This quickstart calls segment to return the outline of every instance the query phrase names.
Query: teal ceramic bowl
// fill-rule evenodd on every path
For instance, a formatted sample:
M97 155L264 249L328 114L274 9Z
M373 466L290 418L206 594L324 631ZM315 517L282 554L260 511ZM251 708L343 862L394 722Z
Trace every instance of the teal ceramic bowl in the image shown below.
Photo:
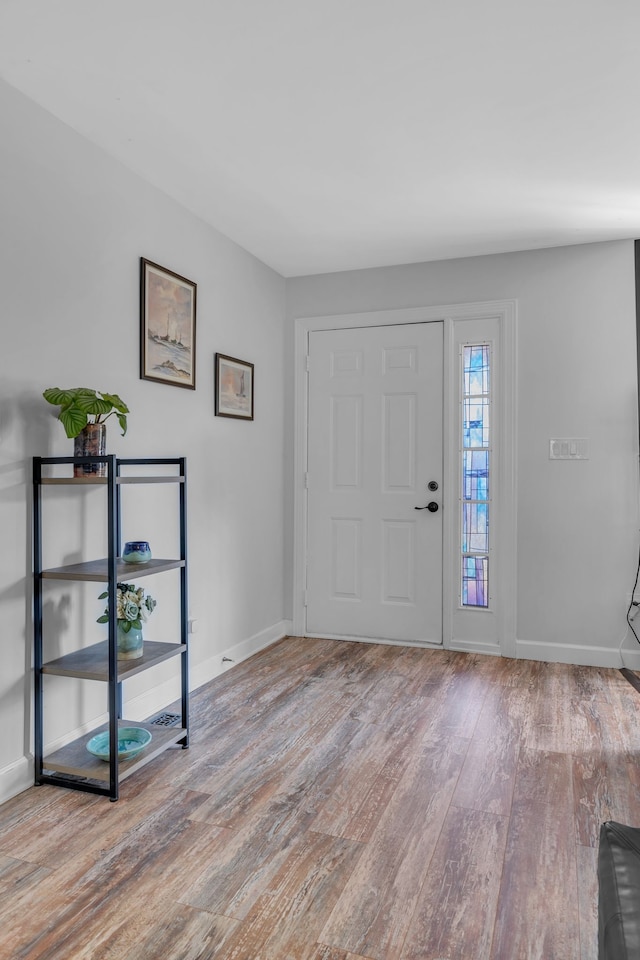
M118 731L118 759L127 759L137 755L152 741L152 733L145 729L136 727L124 727ZM109 762L109 730L97 734L89 740L86 748L92 755L104 761Z
M150 547L148 541L131 541L124 544L122 556L122 560L128 563L141 563L148 562L152 557Z

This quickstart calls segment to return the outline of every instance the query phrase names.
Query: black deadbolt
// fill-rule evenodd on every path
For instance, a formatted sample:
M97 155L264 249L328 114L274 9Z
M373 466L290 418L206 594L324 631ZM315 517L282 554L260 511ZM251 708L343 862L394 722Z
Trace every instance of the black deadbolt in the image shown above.
M433 480L429 482L427 486L430 491L435 492L438 488L438 482Z

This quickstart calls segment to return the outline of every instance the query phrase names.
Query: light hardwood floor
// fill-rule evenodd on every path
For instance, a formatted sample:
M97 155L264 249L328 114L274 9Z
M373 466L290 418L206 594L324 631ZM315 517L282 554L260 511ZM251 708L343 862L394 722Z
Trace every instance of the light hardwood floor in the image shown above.
M640 824L640 696L618 671L403 648L288 637L228 672L192 695L192 747L165 753L123 784L118 802L48 786L31 789L0 807L0 957L4 960L197 960L596 960L597 840L603 819Z

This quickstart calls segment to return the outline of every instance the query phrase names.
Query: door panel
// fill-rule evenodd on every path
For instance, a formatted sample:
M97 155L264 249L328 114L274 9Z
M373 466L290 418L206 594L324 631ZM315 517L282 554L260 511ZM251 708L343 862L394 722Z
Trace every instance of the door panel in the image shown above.
M307 633L438 643L442 641L442 509L440 496L428 493L427 482L436 480L442 490L442 322L310 332L309 341ZM435 499L440 508L436 513L417 508Z

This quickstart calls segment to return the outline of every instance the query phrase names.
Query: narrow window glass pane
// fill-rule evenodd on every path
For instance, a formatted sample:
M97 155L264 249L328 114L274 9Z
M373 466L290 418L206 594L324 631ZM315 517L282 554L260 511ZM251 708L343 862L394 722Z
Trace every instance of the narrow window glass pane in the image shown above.
M488 551L488 503L463 503L463 553L484 553Z
M463 454L463 495L465 500L487 500L489 489L489 452L478 450L465 450Z
M488 607L488 557L464 557L462 573L462 601L464 605L480 607Z
M464 363L464 395L480 395L489 393L489 345L475 345L465 348Z
M463 443L464 447L489 447L489 398L464 398L464 421L463 426L464 434Z

